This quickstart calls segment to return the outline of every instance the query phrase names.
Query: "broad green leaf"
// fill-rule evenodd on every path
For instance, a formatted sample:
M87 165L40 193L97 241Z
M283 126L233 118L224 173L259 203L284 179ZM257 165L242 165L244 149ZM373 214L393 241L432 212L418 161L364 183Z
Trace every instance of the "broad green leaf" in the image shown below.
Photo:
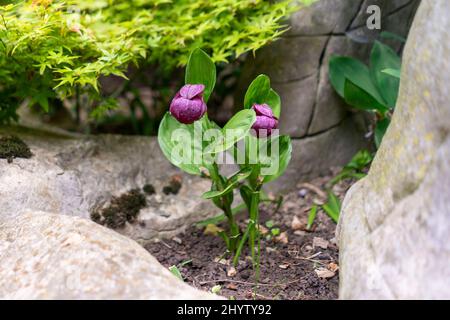
M244 108L251 108L253 104L257 103L258 104L267 103L267 98L271 90L270 85L270 80L268 76L261 74L255 78L248 88L244 100Z
M365 110L377 110L382 113L386 112L388 109L385 105L381 104L371 95L357 85L351 81L347 79L345 82L344 90L345 100L348 104L355 108Z
M198 49L193 50L189 58L188 63L186 68L185 81L186 84L205 84L204 100L206 104L214 88L216 80L216 68L214 63L208 55L202 50L197 48Z
M237 142L244 138L249 132L252 126L256 119L256 115L254 110L248 109L244 109L235 114L227 123L222 130L222 136L211 145L207 148L209 149L208 153L219 153L227 150L234 146Z
M277 94L275 90L271 89L270 88L269 93L266 99L266 103L270 106L274 114L277 118L280 118L281 110L281 99L279 95Z
M329 75L331 83L340 96L346 99L345 88L346 80L348 80L359 87L374 99L380 105L386 105L386 103L380 94L372 81L368 67L358 60L348 57L334 56L330 59L329 66Z
M387 74L382 72L383 70L388 69L401 70L401 60L394 50L378 41L376 41L373 46L370 59L371 61L370 70L371 76L384 100L389 107L395 107L398 95L400 80Z
M383 138L390 123L390 119L386 118L385 119L378 121L375 128L375 132L374 136L375 144L377 148L378 149L381 144Z
M399 79L401 78L401 70L399 69L395 69L390 68L382 70L382 73L384 73Z
M197 130L201 131L207 129L209 125L209 122L206 116L194 123L189 125L182 124L179 122L167 112L161 122L158 132L158 142L163 153L170 162L184 171L190 174L199 175L201 174L200 168L203 164L203 154L204 146L200 136L194 135L194 130L197 125Z
M207 192L202 195L202 198L207 199L217 198L229 193L233 191L239 184L242 181L249 177L253 170L249 167L242 169L238 172L228 179L226 188L222 190L212 190Z
M268 140L268 146L261 145L259 153L260 157L261 169L261 175L264 175L264 183L270 182L276 179L282 175L288 166L291 158L292 151L292 147L291 140L289 136L284 135L280 136L274 137ZM277 170L273 173L269 174L265 174L265 170L275 165L275 167L277 163ZM262 148L270 149L270 155L267 157L261 156L265 153ZM278 143L278 151L273 149L276 140Z

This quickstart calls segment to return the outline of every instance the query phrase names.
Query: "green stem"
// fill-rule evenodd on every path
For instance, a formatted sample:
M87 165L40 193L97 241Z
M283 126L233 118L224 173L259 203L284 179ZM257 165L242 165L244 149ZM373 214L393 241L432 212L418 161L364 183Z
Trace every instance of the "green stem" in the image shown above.
M229 249L233 255L235 253L239 239L240 232L239 227L235 220L231 207L232 203L229 200L229 195L225 195L221 197L222 210L223 210L228 222L230 232L229 239ZM211 168L210 173L211 178L216 184L219 190L224 190L225 186L219 172L219 169L216 163L214 163Z
M249 238L249 243L251 251L252 258L254 266L257 261L256 262L255 249L255 245L257 238L257 228L259 228L259 208L260 194L259 187L257 190L253 192L251 199L249 217L250 215L251 229L250 227Z

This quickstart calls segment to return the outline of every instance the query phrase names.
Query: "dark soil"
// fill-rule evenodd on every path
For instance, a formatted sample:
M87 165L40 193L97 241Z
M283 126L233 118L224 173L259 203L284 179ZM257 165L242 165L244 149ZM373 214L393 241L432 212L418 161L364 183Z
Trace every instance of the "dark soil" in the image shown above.
M16 136L5 136L0 138L0 158L7 159L8 163L12 163L14 158L24 158L28 159L32 157L32 154L28 145Z
M311 206L324 203L326 196L325 187L331 176L320 178L308 183L299 185L296 191L286 195L282 204L278 209L275 202L263 205L261 209L261 231L267 234L261 243L262 250L259 285L255 285L255 274L248 251L243 253L239 264L234 271L228 257L222 258L226 250L221 238L210 234L217 230L211 225L205 228L191 227L181 236L147 245L146 249L166 267L177 265L186 283L209 292L213 286L221 285L220 295L233 299L336 299L338 295L338 249L334 239L336 225L320 208L311 230L306 231L307 219ZM342 199L353 181L344 181L333 187L333 191ZM239 216L241 229L245 229L246 212ZM268 236L272 230L281 232L278 236ZM226 230L226 224L218 226Z
M112 229L123 228L126 222L133 223L136 219L139 213L139 211L147 205L145 196L139 189L134 189L118 197L114 197L106 208L97 209L91 213L91 219L99 224L104 225Z

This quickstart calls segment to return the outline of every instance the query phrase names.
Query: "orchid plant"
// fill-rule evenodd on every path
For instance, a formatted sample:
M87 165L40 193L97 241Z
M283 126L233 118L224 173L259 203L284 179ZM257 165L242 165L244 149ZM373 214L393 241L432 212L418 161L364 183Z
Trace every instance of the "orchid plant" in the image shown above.
M258 76L251 84L246 93L242 110L238 112L221 128L207 117L207 102L214 88L216 80L216 68L210 57L200 49L196 49L191 53L186 69L185 84L172 100L169 110L164 117L159 127L158 140L162 151L169 161L186 173L202 176L211 180L211 189L203 194L202 198L212 200L215 205L222 210L228 223L228 230L220 233L225 242L228 252L233 258L233 264L237 265L244 246L248 243L255 267L259 266L260 251L259 207L263 185L278 178L285 170L290 160L292 148L290 138L279 135L277 129L281 106L280 96L270 87L270 79L264 75ZM249 222L244 230L241 230L235 218L235 210L233 210L234 197L239 194L249 211ZM231 157L233 164L238 166L238 170L229 177L221 173L221 164L226 164Z

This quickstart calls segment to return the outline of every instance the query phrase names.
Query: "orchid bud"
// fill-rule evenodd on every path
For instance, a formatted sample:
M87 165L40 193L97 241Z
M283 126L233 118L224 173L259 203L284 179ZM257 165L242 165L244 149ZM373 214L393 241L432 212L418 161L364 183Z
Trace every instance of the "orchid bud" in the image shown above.
M271 136L272 130L277 128L278 124L278 118L274 116L272 109L266 104L254 104L252 107L256 114L256 120L253 125L252 129L256 130L256 135L260 138L260 130L266 130L267 134L266 135L264 131L264 136Z
M169 111L178 121L184 124L190 124L202 118L206 111L207 107L203 99L203 95L205 87L203 84L188 84L183 86L180 90L175 96L171 102Z

